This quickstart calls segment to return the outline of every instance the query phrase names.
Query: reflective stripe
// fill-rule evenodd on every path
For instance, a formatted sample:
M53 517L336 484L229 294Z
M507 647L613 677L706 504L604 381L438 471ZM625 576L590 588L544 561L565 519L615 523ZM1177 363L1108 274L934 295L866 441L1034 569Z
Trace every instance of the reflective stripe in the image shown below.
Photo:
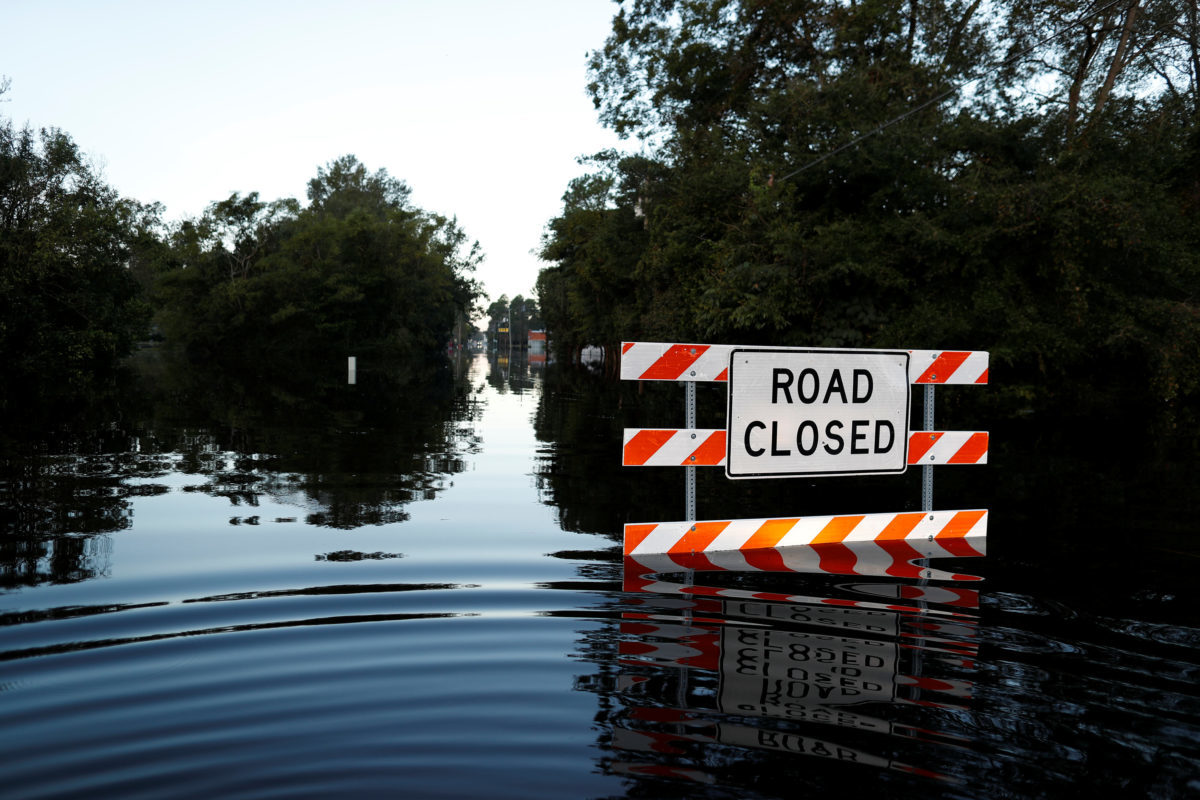
M986 531L987 510L915 512L789 518L686 522L645 523L625 525L625 555L708 553L732 550L745 552L778 547L858 542L906 541L924 557L939 555L974 556L983 554Z
M728 381L727 370L730 352L742 346L638 342L623 342L619 377L624 380ZM984 384L988 383L989 353L985 351L957 351L911 350L910 379L913 384Z
M624 429L623 466L723 466L726 461L727 432L722 429ZM987 463L989 432L971 431L912 431L909 435L908 465L979 465Z

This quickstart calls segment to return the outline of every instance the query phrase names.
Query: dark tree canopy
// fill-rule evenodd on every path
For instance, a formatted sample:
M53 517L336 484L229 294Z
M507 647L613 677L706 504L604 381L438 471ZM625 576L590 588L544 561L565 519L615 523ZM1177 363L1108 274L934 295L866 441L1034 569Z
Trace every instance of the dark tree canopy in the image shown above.
M1067 3L1056 0L855 0L628 0L622 3L606 46L592 54L590 91L602 120L620 134L641 139L642 155L601 154L564 195L563 212L547 225L538 294L553 341L564 347L638 339L829 346L983 349L992 351L997 392L1013 409L1133 400L1176 409L1200 392L1200 123L1200 24L1194 3L1142 0Z
M9 119L0 120L0 348L10 389L38 376L57 382L77 383L93 373L110 369L145 332L150 313L130 266L154 241L158 210L118 196L87 163L70 137L58 129L17 129Z
M410 187L381 170L372 173L351 155L330 162L309 182L307 207L289 199L266 204L256 193L234 195L212 204L201 218L183 223L174 233L171 250L173 261L162 272L158 293L166 337L183 345L191 354L227 360L287 360L293 357L374 352L401 357L433 354L449 340L457 317L470 311L479 292L470 274L482 257L455 222L410 205Z

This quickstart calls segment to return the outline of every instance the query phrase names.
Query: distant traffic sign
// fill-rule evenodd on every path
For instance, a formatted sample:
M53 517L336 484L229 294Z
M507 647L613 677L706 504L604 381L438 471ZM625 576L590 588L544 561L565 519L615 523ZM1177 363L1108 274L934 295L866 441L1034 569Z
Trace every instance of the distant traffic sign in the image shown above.
M796 477L901 473L907 468L909 405L909 355L908 351L737 348L729 353L726 475L730 478Z

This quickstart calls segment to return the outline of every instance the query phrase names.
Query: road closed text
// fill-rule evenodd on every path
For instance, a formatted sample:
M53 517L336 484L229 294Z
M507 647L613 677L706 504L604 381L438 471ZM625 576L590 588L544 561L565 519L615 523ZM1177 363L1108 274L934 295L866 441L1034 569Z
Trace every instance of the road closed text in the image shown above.
M730 357L727 473L731 478L865 474L903 472L907 461L909 383L906 351L734 350Z

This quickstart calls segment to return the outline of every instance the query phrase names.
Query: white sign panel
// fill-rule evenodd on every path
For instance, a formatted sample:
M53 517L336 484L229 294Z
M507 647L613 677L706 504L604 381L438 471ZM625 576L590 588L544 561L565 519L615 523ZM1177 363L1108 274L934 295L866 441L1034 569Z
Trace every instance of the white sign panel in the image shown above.
M731 350L728 377L728 424L726 470L728 478L793 477L902 473L907 467L910 388L908 351L800 349L745 349Z

